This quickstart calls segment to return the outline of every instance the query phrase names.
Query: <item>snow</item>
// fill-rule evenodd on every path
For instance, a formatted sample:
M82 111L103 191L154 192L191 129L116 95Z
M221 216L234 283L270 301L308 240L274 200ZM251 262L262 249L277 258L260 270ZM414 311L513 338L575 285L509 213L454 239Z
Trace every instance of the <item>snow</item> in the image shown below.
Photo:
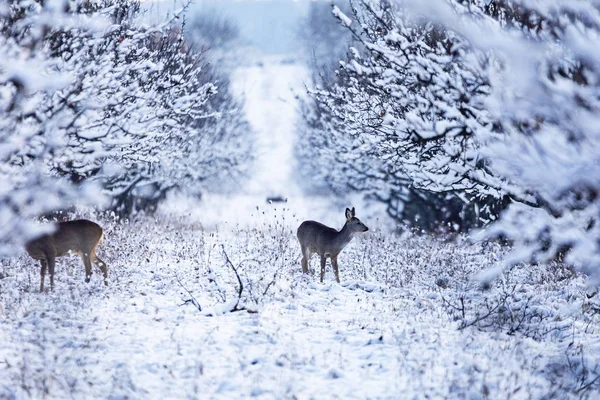
M471 398L594 398L600 395L600 303L583 271L576 273L555 262L521 263L523 257L492 241L477 242L459 235L451 238L392 233L394 227L379 209L350 198L304 197L294 161L297 101L311 75L296 54L247 57L232 74L232 90L245 101L243 110L257 138L257 165L232 192L203 194L202 198L172 192L155 215L136 214L130 220L79 208L71 217L96 220L106 229L100 255L110 266L110 284L105 288L96 270L91 283L84 283L84 271L79 258L59 258L54 292L38 294L39 266L22 251L0 260L0 398ZM344 207L352 205L371 231L355 237L340 256L341 284L336 284L329 265L324 284L318 281L316 257L310 262L311 274L302 275L296 229L303 220L314 219L341 229ZM569 258L576 266L597 258L597 242L583 240L573 221L587 220L598 208L563 213L553 224L553 246L577 243ZM35 176L15 181L29 189L10 193L16 205L27 205L32 216L68 198L54 182L34 182ZM551 216L540 209L535 217L511 206L512 230L527 232L534 244ZM7 76L24 81L30 91L66 86L62 79L37 79L29 63L7 72ZM448 106L439 122L424 124L420 136L426 138L451 130L458 111ZM140 138L113 137L105 143L143 146L149 124L145 120L125 122ZM548 164L545 170L562 171L576 153L559 153L554 164ZM511 44L495 30L491 38L474 42L504 49ZM184 113L195 98L183 93L172 102L176 113ZM371 73L354 49L348 66L358 73ZM560 183L583 174L575 163L561 176L547 173ZM101 171L112 177L126 170L127 164L106 162ZM545 181L539 168L525 168L524 182ZM77 193L91 198L99 195L99 187L90 182ZM148 155L148 161L169 160L179 149ZM46 225L22 224L28 235L49 231ZM81 145L97 157L107 155L99 143ZM430 180L445 187L454 175L434 175ZM336 5L332 13L347 27L352 22ZM155 72L160 64L145 61L134 68ZM79 138L102 138L100 130L83 130ZM177 119L163 118L160 126L177 130ZM199 177L207 165L189 163L188 168ZM574 35L573 46L589 53L589 46ZM529 164L545 160L527 147ZM0 208L0 223L15 222L5 209ZM75 157L67 159L82 164L80 171L88 172L91 165ZM543 142L565 148L562 136ZM580 121L582 129L597 120L590 115ZM23 101L23 110L36 110L31 99ZM378 86L393 78L390 70L383 74ZM152 115L153 107L139 107L140 115ZM401 36L389 34L386 40L401 43ZM15 137L1 148L20 146ZM102 87L110 88L114 80L103 78ZM468 34L476 29L468 22L462 29ZM390 123L403 123L387 114L383 117ZM17 231L15 242L23 243L25 235ZM457 26L464 21L453 17L448 22ZM442 168L449 159L440 157L437 167ZM204 115L228 118L217 111ZM526 47L516 47L511 54L523 52ZM56 147L65 145L56 134ZM209 84L200 91L217 90ZM595 156L595 145L586 152ZM450 143L446 153L455 154ZM393 91L401 99L402 90Z
M341 21L343 25L348 27L351 25L352 21L348 16L343 13L337 5L333 5L332 10L332 14Z
M243 188L250 193L262 193L265 197L269 195L283 195L287 197L299 194L299 189L293 186L292 176L294 140L295 136L294 125L297 111L294 96L305 92L304 84L308 79L308 70L303 64L284 62L290 55L266 55L257 59L256 63L236 69L233 78L233 90L236 95L245 100L245 113L253 130L258 133L257 151L259 160L257 168L248 187Z
M467 305L485 297L489 303L503 290L498 284L487 294L476 289L477 282L469 283L469 275L497 259L499 247L436 242L428 238L389 236L377 230L354 240L340 256L342 284L336 284L329 265L324 285L317 282L317 275L302 276L293 229L297 220L284 221L273 212L260 217L252 229L221 225L218 231L204 230L199 218L174 216L164 210L160 215L117 225L109 219L101 221L107 235L99 254L111 267L110 286L104 287L97 273L86 286L79 258L63 259L58 262L55 291L47 294L37 294L38 274L32 260L25 256L0 261L5 275L0 281L0 361L0 396L9 398L38 397L185 398L448 398L498 398L513 392L513 398L538 398L552 391L578 384L569 371L568 360L578 350L589 365L590 380L599 375L593 364L600 346L598 322L581 310L586 305L577 294L583 287L583 279L536 281L551 270L550 266L527 267L503 278L520 290L511 307L516 316L522 300L541 308L549 317L535 321L540 338L525 330L509 334L504 328L489 332L484 324L460 329L461 323L478 315ZM250 311L215 313L207 316L209 310L227 310L237 298L236 278L224 263L219 251L221 244L239 271L245 287L258 291L258 296L245 292L240 303ZM466 299L466 319L456 317L447 303ZM191 293L203 308L203 313L188 302Z

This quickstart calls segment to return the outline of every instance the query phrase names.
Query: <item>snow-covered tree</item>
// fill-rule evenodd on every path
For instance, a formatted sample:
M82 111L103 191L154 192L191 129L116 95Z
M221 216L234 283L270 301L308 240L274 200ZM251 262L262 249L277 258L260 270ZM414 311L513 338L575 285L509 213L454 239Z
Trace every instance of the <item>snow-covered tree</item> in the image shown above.
M350 3L346 0L328 0L330 1L311 2L306 16L302 22L297 33L298 39L302 41L304 56L312 71L312 81L316 84L325 84L335 78L335 70L340 60L344 58L349 46L352 42L352 34L340 24L333 23L331 11L333 5L347 13L351 12Z
M600 277L600 254L598 146L600 64L597 55L600 33L600 4L595 1L472 1L442 0L435 2L382 2L364 0L356 16L362 23L354 25L340 10L333 11L361 44L361 48L350 48L348 59L342 63L334 86L312 92L322 111L317 120L324 134L313 139L319 153L330 157L328 161L344 165L345 183L389 202L394 197L402 198L406 190L424 190L462 198L472 209L475 216L488 212L494 218L498 211L491 206L509 207L489 230L489 234L507 237L515 243L517 249L507 263L532 260L543 261L559 257L571 265ZM339 179L324 171L332 179Z
M486 160L475 150L481 145L476 140L475 130L492 131L493 127L483 103L489 86L485 69L488 58L484 53L473 51L466 40L453 32L431 23L424 18L412 15L403 7L386 2L362 1L354 11L355 23L338 8L332 10L342 25L354 35L357 45L349 48L347 60L341 62L336 81L328 87L310 91L318 103L309 123L315 126L311 135L313 141L327 141L329 147L317 146L320 161L326 159L325 179L362 192L387 204L389 214L400 220L410 218L414 224L430 229L438 223L447 222L460 229L477 224L479 219L487 215L494 216L503 194L498 189L503 184L488 173Z
M215 176L226 177L245 167L249 150L242 133L224 133L217 129L204 129L209 119L215 127L229 116L229 108L207 103L218 91L211 75L207 73L201 54L190 49L182 34L178 16L164 25L148 26L139 18L139 4L135 1L104 0L99 2L77 1L0 2L1 23L0 31L0 90L1 111L0 126L0 226L0 241L3 253L32 235L29 228L34 216L87 198L98 205L102 193L89 187L102 188L112 208L122 212L130 212L136 207L132 200L140 197L155 200L175 186L195 193L206 188L204 181Z
M501 22L501 28L488 24L463 25L464 35L477 45L492 49L501 61L501 67L491 82L493 89L487 103L491 116L501 128L503 135L487 141L482 153L492 160L493 173L529 193L533 204L514 202L490 230L492 235L501 235L514 240L516 249L508 263L533 260L544 261L558 257L600 281L600 60L598 50L600 43L600 1L548 1L542 2L494 0L488 3L492 16Z
M498 222L489 227L487 235L509 238L516 246L506 265L527 261L543 262L557 258L590 275L597 284L600 280L600 155L600 61L597 50L600 43L600 1L556 1L534 2L522 0L490 0L472 2L466 5L444 1L427 4L411 2L412 11L428 15L436 22L459 33L477 49L491 53L495 62L489 73L489 93L484 99L484 105L495 127L492 131L478 130L477 135L481 145L477 150L481 158L487 160L489 174L501 180L500 191L510 196L513 200Z
M193 52L204 54L204 79L208 82L213 82L219 89L208 101L205 106L210 113L215 114L216 118L203 118L192 122L194 129L203 133L201 138L190 143L198 149L210 149L206 157L196 160L195 170L203 172L197 181L202 184L193 189L198 192L209 190L215 192L226 192L239 189L242 179L247 175L253 160L254 146L253 133L243 111L243 102L234 96L231 86L231 75L241 59L239 30L231 21L213 12L205 12L193 16L183 32Z
M335 151L339 146L335 141L341 139L340 135L327 131L336 129L331 122L331 116L329 110L310 98L299 98L300 118L296 125L297 139L295 146L295 157L298 163L296 171L296 177L305 191L309 193L327 194L332 192L341 195L346 194L350 189L332 176L346 176L343 172L344 165L337 162ZM331 13L331 7L335 5L341 7L346 11L350 10L349 3L342 1L333 1L329 2L311 2L309 10L298 32L298 37L303 42L304 57L311 73L311 82L307 84L311 87L317 87L321 89L328 89L336 82L335 67L345 55L352 40L351 34L342 26L334 23Z
M76 122L77 114L70 105L78 95L70 88L75 78L62 68L61 62L54 57L48 43L51 32L60 29L76 31L83 35L95 36L110 26L107 19L92 19L82 14L77 18L71 18L67 4L52 2L44 3L3 1L0 5L0 123L0 254L10 254L19 248L14 245L19 244L36 232L33 218L44 212L63 206L70 200L99 194L82 187L75 187L52 171L54 162L59 158L66 141L65 130Z

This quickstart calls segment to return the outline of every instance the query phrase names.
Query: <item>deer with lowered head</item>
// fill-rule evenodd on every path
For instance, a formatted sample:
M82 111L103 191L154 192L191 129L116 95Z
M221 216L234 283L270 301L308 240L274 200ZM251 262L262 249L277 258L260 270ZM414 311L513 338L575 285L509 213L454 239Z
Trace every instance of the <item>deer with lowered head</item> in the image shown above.
M308 264L312 255L316 253L320 256L321 266L321 277L320 281L323 282L325 273L326 259L329 256L334 270L336 281L340 283L337 257L343 249L351 240L356 233L369 231L368 229L355 215L354 206L350 211L347 207L345 213L346 219L346 223L340 231L315 221L304 221L299 227L297 231L297 236L300 243L302 255L302 269L304 274L308 273Z
M56 230L52 233L41 236L26 243L25 249L31 257L40 261L41 267L41 277L40 292L44 292L44 281L47 269L50 276L50 286L53 290L54 284L55 258L75 254L81 255L85 268L86 274L85 282L89 282L92 274L92 262L98 265L103 274L105 285L108 285L108 267L96 254L97 247L102 243L103 237L103 229L97 224L91 221L83 219L56 223Z

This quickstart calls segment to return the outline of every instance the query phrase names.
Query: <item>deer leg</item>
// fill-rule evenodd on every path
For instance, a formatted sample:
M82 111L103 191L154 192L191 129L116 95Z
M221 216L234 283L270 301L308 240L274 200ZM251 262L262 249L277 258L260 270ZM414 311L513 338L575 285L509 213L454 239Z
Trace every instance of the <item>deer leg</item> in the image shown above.
M94 254L94 258L95 262L99 267L103 274L104 278L104 283L107 287L108 285L108 268L107 264L102 261L98 256Z
M43 260L40 260L41 267L40 274L41 276L40 293L43 293L44 291L44 283L47 266L47 262L45 259L41 259Z
M303 256L301 262L302 266L302 270L304 274L308 274L308 259L307 255L308 251L307 252L305 248L301 248L302 256Z
M89 283L90 279L91 279L92 271L90 256L87 252L82 254L82 259L85 267L85 271L86 275L85 280L86 283Z
M335 276L337 283L340 283L338 266L337 257L338 256L333 257L333 255L331 258L332 266L334 270Z
M47 258L48 270L50 278L50 285L52 291L54 287L54 282L55 262L55 258L53 257Z
M323 255L321 257L321 283L323 283L324 279L326 263L326 257L327 256Z

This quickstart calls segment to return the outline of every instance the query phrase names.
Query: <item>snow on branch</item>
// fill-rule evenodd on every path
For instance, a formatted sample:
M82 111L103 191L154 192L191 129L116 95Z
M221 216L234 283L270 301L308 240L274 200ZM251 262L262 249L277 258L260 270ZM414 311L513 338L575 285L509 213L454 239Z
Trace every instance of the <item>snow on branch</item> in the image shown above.
M332 8L332 14L333 14L335 18L339 19L344 26L349 27L351 26L352 21L348 16L343 13L337 5L333 5Z

